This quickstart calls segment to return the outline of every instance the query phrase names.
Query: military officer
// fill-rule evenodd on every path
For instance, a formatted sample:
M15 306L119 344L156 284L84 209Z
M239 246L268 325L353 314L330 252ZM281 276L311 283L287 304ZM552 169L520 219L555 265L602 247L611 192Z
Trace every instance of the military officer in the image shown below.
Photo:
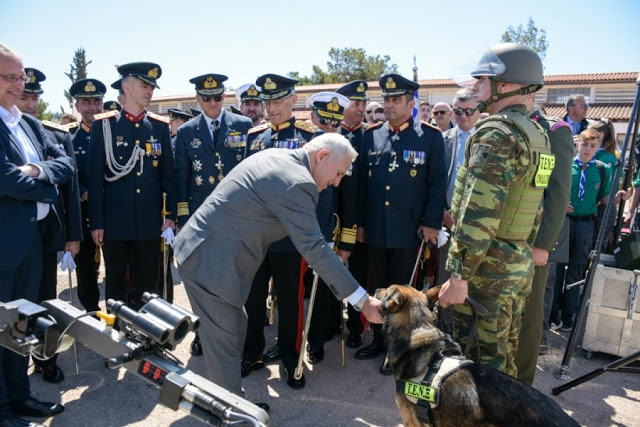
M235 95L240 105L240 110L243 115L251 119L254 127L259 125L262 123L264 115L264 104L260 97L260 89L254 84L245 84L237 89Z
M167 111L169 116L172 142L174 137L175 138L177 134L178 128L191 119L194 116L190 113L177 108L171 108Z
M89 215L87 183L88 169L88 156L91 134L91 127L94 121L94 115L102 113L104 108L103 99L106 89L103 83L95 79L83 79L73 84L68 92L75 100L75 108L81 116L80 125L71 130L73 134L72 140L77 163L82 213L83 237L80 248L80 252L76 258L76 274L78 285L78 294L80 302L87 311L95 311L100 310L99 303L98 273L101 258L100 248L95 245L91 236L91 230L89 222Z
M106 271L106 297L124 301L134 309L139 309L142 305L141 297L143 293L156 291L156 283L159 266L161 241L160 234L169 227L175 228L175 198L174 165L169 134L168 119L145 110L150 101L162 72L160 66L154 63L138 62L119 66L118 71L122 77L120 87L123 94L122 112L113 111L96 115L92 126L88 165L88 189L90 226L94 242L103 249ZM163 222L163 193L166 193L167 209L170 213Z
M342 225L340 236L341 242L341 248L350 245L350 251L348 267L354 277L365 289L367 285L367 277L368 267L366 245L362 242L356 240L357 218L350 219L348 212L357 212L358 174L356 161L352 167L352 175L344 177L338 189L339 199L337 204ZM368 85L365 80L354 80L335 91L347 97L350 102L344 112L344 118L339 129L341 134L347 138L360 155L364 139L364 127L366 104L369 98L367 93ZM360 314L349 305L347 325L349 335L346 341L346 347L357 348L362 345L362 334L364 327ZM356 224L356 230L352 226Z
M437 243L437 238L442 222L445 199L447 173L444 158L443 138L439 130L427 123L416 121L412 118L412 110L415 102L413 96L418 84L397 74L386 74L379 81L384 101L384 113L387 121L374 124L365 131L360 173L362 193L358 225L359 238L367 243L369 260L369 291L395 284L409 284L421 237L428 242ZM380 326L374 326L374 337L372 343L356 352L356 359L371 359L385 353ZM381 369L382 374L391 374L390 370L384 363Z
M103 107L104 111L107 111L116 110L120 112L122 110L122 106L117 101L111 100L112 101L108 101L104 102Z
M69 251L74 258L78 253L82 236L80 217L80 206L77 171L71 180L60 187L60 192L54 205L56 216L53 211L43 220L43 269L37 302L57 298L57 251ZM24 90L16 105L20 111L34 116L38 115L40 96L43 90L40 83L46 79L45 74L34 68L24 68L27 78ZM66 127L44 119L42 123L47 137L70 157L74 161L73 145ZM57 383L63 381L64 377L63 371L57 366L57 354L44 362L34 358L34 372L43 374L43 379L48 382Z
M265 339L263 330L269 279L272 275L278 301L278 343L267 351L264 358L268 361L282 358L288 385L295 389L303 388L306 383L304 375L298 381L294 377L294 371L298 360L303 314L303 304L304 286L300 278L304 276L307 266L288 237L271 245L266 258L256 274L249 297L245 306L248 318L248 324L242 363L242 375L246 376L253 370L264 366L262 352L265 346ZM261 88L261 99L265 102L265 106L270 122L253 128L249 132L247 143L248 156L266 148L299 148L320 133L315 126L295 118L293 111L297 98L295 91L296 80L274 74L266 74L256 79L256 85ZM322 191L317 209L319 222L327 240L331 240L332 228L331 193ZM320 222L320 218L325 219L324 223Z
M478 97L480 111L486 111L490 116L476 123L476 131L467 142L463 166L458 168L451 212L455 222L446 268L451 272L451 278L443 284L440 294L440 303L445 307L454 304L454 339L464 345L468 342L472 321L471 308L463 304L467 295L471 296L487 310L488 314L479 314L476 337L472 342L469 355L495 368L513 376L517 374L514 358L517 350L522 311L526 298L530 292L534 268L531 245L536 233L544 187L548 185L554 162L544 130L527 117L526 99L543 86L543 64L536 52L527 47L511 43L503 43L491 47L480 60L476 68L470 75L476 79L473 87Z

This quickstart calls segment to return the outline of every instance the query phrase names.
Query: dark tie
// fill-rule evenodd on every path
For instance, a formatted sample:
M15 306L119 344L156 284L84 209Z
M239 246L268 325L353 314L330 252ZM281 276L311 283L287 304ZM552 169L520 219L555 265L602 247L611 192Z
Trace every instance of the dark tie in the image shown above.
M212 136L213 141L214 143L214 147L216 144L220 126L219 125L219 121L217 120L213 120L211 124Z

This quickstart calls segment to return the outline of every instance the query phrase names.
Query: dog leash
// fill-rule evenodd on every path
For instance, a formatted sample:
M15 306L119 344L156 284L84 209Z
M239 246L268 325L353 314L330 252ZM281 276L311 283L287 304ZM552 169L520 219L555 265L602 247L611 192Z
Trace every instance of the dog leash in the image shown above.
M470 307L472 312L472 322L470 331L468 339L464 350L464 354L470 354L471 345L474 340L476 345L478 355L477 360L478 362L480 359L480 350L478 338L476 335L477 324L478 320L478 311L484 315L488 313L486 309L471 296L467 295L466 300Z

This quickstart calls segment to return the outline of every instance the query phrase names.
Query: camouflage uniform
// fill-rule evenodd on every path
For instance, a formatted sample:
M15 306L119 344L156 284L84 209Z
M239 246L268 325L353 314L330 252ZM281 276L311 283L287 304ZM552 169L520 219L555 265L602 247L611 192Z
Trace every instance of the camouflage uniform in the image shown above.
M506 108L496 115L477 122L477 132L471 136L466 148L464 165L460 167L456 179L452 213L456 221L446 267L454 276L468 281L470 295L489 311L487 315L479 315L476 334L477 338L472 347L470 356L481 362L514 376L516 372L514 360L525 299L530 292L534 268L530 246L536 233L541 212L542 188L534 186L534 182L540 183L538 177L548 178L553 167L548 141L541 128L526 118L525 106L519 105ZM464 346L468 338L472 319L469 305L456 305L454 316L454 338ZM509 203L519 182L525 184L524 196L516 203ZM502 120L506 117L519 118L526 128ZM538 164L541 157L549 159L551 164ZM534 144L530 140L533 135L538 142ZM523 208L529 210L526 215L521 214ZM526 216L526 221L519 221Z

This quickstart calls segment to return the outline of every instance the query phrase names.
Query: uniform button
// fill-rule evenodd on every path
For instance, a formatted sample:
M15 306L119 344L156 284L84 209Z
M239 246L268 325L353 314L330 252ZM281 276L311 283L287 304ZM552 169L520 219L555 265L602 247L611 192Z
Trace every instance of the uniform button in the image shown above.
M137 176L141 176L141 172L137 172Z
M31 217L30 220L31 222L35 222L36 220L36 218L35 217Z
M385 187L387 191L389 191L391 187L388 185Z
M141 143L139 142L141 141L137 140L134 142L139 145Z
M135 125L136 128L139 128L140 126L139 122L138 124L137 122Z
M141 193L141 190L140 189L136 189L136 193L139 193L137 194Z
M385 201L385 205L388 206L390 205L390 202L389 201Z
M119 160L123 160L123 157L121 156L119 156Z

